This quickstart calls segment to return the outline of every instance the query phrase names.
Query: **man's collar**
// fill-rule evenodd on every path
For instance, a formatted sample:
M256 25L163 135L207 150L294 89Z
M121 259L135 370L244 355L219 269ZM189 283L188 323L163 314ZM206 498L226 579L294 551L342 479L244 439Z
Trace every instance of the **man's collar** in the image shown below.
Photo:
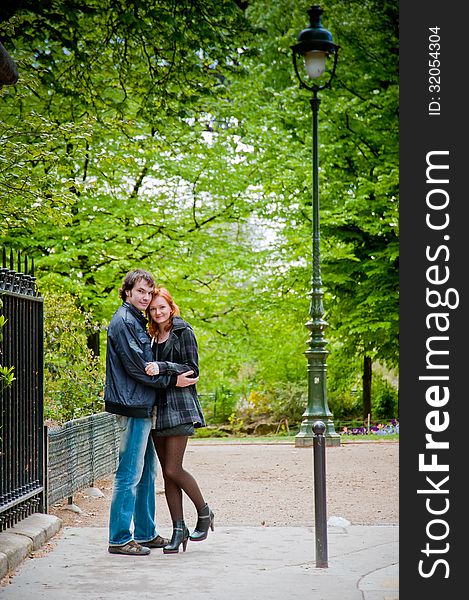
M124 300L123 305L124 306L125 306L141 321L145 323L146 325L147 321L147 320L143 312L138 309L132 304Z

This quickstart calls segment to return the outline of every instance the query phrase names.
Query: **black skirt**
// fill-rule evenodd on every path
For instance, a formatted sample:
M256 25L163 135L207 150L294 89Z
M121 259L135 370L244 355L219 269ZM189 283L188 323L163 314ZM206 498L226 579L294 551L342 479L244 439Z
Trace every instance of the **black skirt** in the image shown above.
M189 436L194 435L195 429L193 423L185 423L176 426L164 429L155 429L153 432L156 437L179 436Z

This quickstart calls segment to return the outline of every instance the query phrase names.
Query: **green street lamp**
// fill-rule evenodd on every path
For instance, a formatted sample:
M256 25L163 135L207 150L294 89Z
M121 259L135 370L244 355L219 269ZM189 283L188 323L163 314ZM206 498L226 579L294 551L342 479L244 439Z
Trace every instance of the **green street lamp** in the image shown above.
M299 33L297 44L292 47L294 68L301 87L314 93L311 99L312 115L312 173L313 177L312 200L312 273L311 300L309 312L310 318L306 325L311 334L308 348L305 354L308 361L308 404L303 416L300 430L295 439L295 447L313 446L313 422L323 421L325 425L325 446L340 446L340 435L335 432L332 414L328 406L326 378L328 349L326 349L327 341L323 335L328 323L324 320L323 297L320 261L320 223L318 169L318 117L320 102L318 91L330 87L336 71L339 47L333 43L331 33L322 26L321 19L322 9L317 5L313 5L308 11L310 26ZM297 62L297 57L302 57L307 77L311 80L310 84L302 77ZM326 61L333 56L333 64L330 70L326 72ZM315 82L322 79L322 85Z

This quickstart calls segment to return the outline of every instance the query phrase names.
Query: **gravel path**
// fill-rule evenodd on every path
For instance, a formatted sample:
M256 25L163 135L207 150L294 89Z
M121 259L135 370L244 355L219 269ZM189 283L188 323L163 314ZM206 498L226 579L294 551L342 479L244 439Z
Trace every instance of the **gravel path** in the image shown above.
M297 448L292 444L263 444L247 443L239 444L191 440L185 456L185 468L195 476L206 499L216 514L215 524L227 526L245 525L286 526L314 526L313 448ZM373 525L398 524L399 520L399 446L398 442L344 442L340 447L326 448L327 517L341 517L356 525ZM85 490L73 496L73 502L82 510L79 514L67 509L67 500L50 507L49 512L61 517L64 526L107 526L109 505L112 488L112 476L94 483L104 496L94 497L91 490ZM170 534L171 522L164 495L162 478L159 472L157 499L158 521L163 534ZM188 523L195 522L195 511L191 503L185 498L185 515Z

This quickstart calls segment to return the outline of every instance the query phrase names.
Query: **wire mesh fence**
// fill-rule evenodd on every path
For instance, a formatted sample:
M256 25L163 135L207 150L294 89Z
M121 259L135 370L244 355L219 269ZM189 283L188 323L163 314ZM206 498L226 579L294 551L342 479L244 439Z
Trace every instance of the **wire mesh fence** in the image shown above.
M88 486L92 486L99 479L114 472L117 466L119 445L119 435L115 415L103 412L67 422L61 427L48 429L48 479L47 500L49 506L64 498L71 497L76 492Z

